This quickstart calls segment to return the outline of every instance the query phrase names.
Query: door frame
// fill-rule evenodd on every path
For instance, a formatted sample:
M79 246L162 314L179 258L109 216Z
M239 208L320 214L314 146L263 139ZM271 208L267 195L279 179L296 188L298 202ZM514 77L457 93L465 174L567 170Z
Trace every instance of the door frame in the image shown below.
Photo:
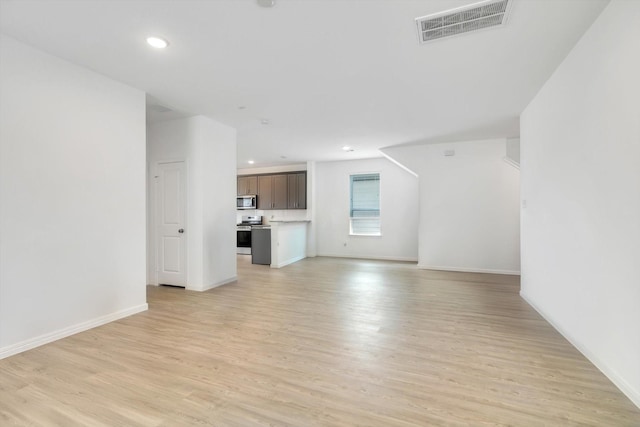
M173 158L166 159L158 160L153 162L149 177L152 184L152 188L150 192L149 209L150 224L149 235L149 250L152 251L153 267L151 277L152 281L151 285L159 286L159 264L158 249L157 212L159 197L159 168L161 164L179 163L183 163L185 172L184 189L185 193L184 204L184 228L189 231L188 218L188 172L189 168L187 159ZM185 271L185 290L188 279L188 259L188 232L183 235L185 241L184 248L185 263L184 267Z

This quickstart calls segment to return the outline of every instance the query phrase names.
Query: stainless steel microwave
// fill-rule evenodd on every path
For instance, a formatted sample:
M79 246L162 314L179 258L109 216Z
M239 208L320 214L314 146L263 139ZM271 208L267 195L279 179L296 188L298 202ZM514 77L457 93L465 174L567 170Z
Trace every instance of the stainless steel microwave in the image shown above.
M249 209L256 209L257 207L257 196L255 195L244 195L242 196L237 196L237 208L238 210Z

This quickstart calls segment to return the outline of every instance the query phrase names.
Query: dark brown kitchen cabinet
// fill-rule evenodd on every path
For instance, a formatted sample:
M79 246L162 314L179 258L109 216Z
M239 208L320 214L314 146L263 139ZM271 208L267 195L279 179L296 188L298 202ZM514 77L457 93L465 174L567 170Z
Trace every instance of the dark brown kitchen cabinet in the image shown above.
M258 176L258 209L268 210L273 209L287 209L287 198L288 194L287 187L287 175L283 174L278 174L274 175L262 175Z
M287 175L288 187L288 200L287 205L289 209L306 209L306 173L295 173Z
M292 172L258 175L246 175L237 177L237 193L239 196L246 195L257 195L257 209L265 210L286 209L306 209L306 171Z
M258 181L257 176L253 175L254 176L239 176L237 179L237 195L241 196L242 195L256 195L258 192Z

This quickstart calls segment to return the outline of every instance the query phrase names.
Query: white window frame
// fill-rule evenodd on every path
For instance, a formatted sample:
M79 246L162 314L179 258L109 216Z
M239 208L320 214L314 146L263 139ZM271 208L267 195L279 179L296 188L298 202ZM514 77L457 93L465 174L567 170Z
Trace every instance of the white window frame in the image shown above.
M377 237L382 236L381 217L381 186L382 174L377 171L375 172L364 172L354 173L349 175L349 235L352 236ZM378 201L377 216L353 216L353 178L359 176L364 176L367 175L377 175L378 179ZM376 230L368 232L363 232L361 227L357 227L357 223L363 223L368 221L369 223L373 222Z

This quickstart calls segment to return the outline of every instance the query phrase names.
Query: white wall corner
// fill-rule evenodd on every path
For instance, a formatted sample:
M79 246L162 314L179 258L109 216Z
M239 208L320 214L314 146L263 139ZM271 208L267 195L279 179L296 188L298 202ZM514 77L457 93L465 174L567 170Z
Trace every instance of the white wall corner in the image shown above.
M558 323L535 303L525 290L521 290L520 295L530 306L536 310L539 315L555 329L573 346L604 374L612 382L640 409L640 390L636 389L622 377L619 373L603 360L589 350L589 348L577 339L566 329Z
M393 155L394 151L390 149L380 149L380 151L383 155L383 156L396 165L402 169L406 171L415 177L418 177L418 173L407 166L400 160L395 158Z
M99 317L49 333L45 334L11 345L0 348L0 359L8 357L73 335L132 315L148 310L148 303L140 305Z
M237 275L232 277L228 278L212 284L198 285L187 285L185 289L191 291L203 292L221 286L237 282Z
M640 145L640 106L637 95L640 91L640 57L638 53L640 1L610 1L521 114L522 166L522 297L634 402L640 408L640 289L638 285L640 250L640 200L638 196Z
M422 264L417 264L419 269L444 271L476 273L489 274L512 275L520 276L521 274L520 270L491 269L471 268L458 267L450 266L437 266Z

